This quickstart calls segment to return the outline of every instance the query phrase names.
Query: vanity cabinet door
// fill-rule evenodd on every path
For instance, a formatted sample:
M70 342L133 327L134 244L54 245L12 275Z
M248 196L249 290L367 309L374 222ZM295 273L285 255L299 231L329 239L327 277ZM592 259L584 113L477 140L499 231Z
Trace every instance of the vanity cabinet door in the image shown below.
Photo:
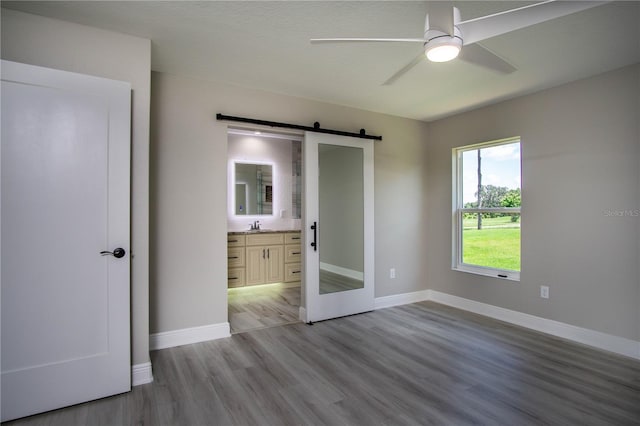
M260 284L265 282L265 270L264 266L265 260L263 256L266 258L266 248L263 246L248 246L246 249L246 264L245 285L251 285Z
M267 253L267 257L265 260L265 283L283 282L284 278L284 251L282 245L275 246L266 246Z

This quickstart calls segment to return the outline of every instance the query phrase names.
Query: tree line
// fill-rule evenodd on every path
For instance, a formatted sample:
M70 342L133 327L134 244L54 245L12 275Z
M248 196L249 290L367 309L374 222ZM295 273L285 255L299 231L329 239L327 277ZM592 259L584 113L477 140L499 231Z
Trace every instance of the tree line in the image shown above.
M477 201L465 203L464 208L480 208L521 207L521 188L511 189L507 187L502 187L491 185L480 185L479 195L477 191L475 194ZM502 217L506 215L511 217L511 222L518 222L520 214L500 213L483 213L484 218ZM466 213L464 218L471 218L475 217L475 213ZM481 227L481 220L479 220L479 230Z

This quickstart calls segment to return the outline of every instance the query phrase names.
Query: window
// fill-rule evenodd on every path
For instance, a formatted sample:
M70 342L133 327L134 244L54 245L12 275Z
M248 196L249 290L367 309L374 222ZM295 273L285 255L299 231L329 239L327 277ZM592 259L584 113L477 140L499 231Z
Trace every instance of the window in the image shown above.
M521 171L520 138L512 138L505 140L497 141L457 148L453 150L453 241L453 269L509 279L520 280Z

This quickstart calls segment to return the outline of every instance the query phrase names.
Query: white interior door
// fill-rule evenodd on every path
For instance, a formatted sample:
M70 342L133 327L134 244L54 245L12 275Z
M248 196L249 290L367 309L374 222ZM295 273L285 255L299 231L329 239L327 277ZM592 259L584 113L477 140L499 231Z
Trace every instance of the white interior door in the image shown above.
M2 61L1 136L1 319L2 422L130 390L130 284L129 229L130 205L130 84L11 62Z
M373 141L363 139L307 132L304 140L305 188L304 231L305 241L305 254L304 309L301 316L306 323L369 311L374 308L374 174Z

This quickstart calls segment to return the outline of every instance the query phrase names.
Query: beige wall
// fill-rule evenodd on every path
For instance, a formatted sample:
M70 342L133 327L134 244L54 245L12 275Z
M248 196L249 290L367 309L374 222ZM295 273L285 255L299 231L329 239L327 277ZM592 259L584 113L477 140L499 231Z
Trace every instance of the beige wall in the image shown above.
M227 173L227 156L226 123L216 121L215 114L220 113L308 125L319 121L323 127L357 132L362 127L370 134L383 135L383 142L375 142L376 297L426 289L424 262L427 244L424 233L426 166L424 162L427 124L411 120L233 86L178 77L160 73L152 73L152 173L151 209L152 213L151 333L219 323L227 321L226 289L226 252L227 208L226 201ZM389 280L388 268L397 267L397 279Z
M150 90L150 41L135 37L5 9L1 9L2 17L2 59L130 82L132 86L132 216L131 220L132 274L132 363L139 364L149 361L148 346L149 323L148 318L149 259L148 244L148 189Z
M430 123L427 162L427 196L429 200L426 234L429 244L426 260L428 288L478 301L634 340L640 339L640 282L639 265L640 219L637 215L640 204L639 188L640 176L640 64L620 70ZM522 136L522 262L521 283L451 271L451 148L505 137ZM550 300L539 298L539 285L550 285ZM636 211L636 216L612 216L613 211Z

